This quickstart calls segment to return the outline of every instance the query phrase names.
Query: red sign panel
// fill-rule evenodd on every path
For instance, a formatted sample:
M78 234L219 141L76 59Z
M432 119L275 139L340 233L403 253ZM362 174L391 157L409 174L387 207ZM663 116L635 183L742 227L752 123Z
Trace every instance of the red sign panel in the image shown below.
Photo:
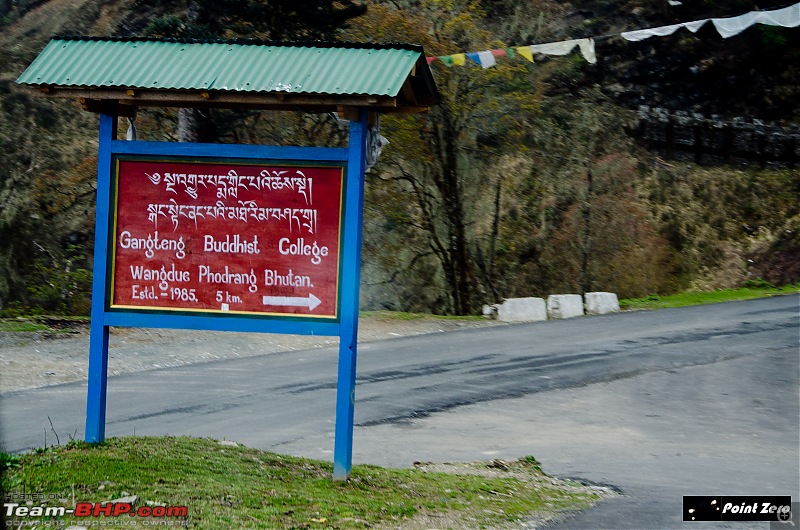
M260 162L198 162L173 158L154 160L121 158L116 160L116 199L110 301L111 308L250 313L308 317L337 318L344 167Z

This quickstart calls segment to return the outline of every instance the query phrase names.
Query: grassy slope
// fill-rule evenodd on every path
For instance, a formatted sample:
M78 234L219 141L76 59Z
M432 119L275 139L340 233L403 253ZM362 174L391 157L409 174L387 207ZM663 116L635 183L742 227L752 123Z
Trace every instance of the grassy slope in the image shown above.
M667 296L651 295L645 298L620 300L620 305L623 310L644 309L656 309L718 303L739 300L746 300L800 292L800 285L782 287L760 288L720 289L715 291L705 292L685 292Z
M489 525L497 529L533 515L539 519L551 517L563 511L586 507L599 497L586 488L559 482L543 474L533 456L509 463L496 462L461 466L456 474L410 469L387 469L374 466L354 466L351 480L345 484L332 483L330 463L279 455L239 446L222 445L213 439L128 437L111 439L97 447L75 442L62 446L11 458L11 468L4 478L4 491L54 493L64 501L54 500L49 505L71 507L76 502L105 501L136 494L140 505L188 506L187 526L194 528L363 528L373 526L413 524L414 516L437 514L447 517L449 526L474 528Z

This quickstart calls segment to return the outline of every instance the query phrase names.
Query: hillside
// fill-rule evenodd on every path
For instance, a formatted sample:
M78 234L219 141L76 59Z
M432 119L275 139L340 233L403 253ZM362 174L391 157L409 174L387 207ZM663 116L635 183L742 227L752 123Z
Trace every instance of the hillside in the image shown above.
M757 120L791 129L799 124L800 29L756 26L735 37L723 40L709 24L696 34L685 31L636 43L621 39L618 32L717 16L732 16L757 8L752 2L687 2L676 7L656 0L572 1L539 0L522 4L506 0L480 2L424 1L369 3L366 15L353 19L338 39L421 42L431 56L594 36L598 60L593 66L576 54L565 57L537 56L534 64L519 58L500 58L496 67L484 70L475 65L449 68L437 61L432 66L445 102L426 117L381 119L382 134L391 142L367 178L363 307L465 314L505 297L604 289L628 296L734 286L759 278L778 283L800 282L800 171L786 163L741 156L703 158L660 149L643 140L638 108L643 105L729 123ZM70 102L39 99L13 82L54 34L130 36L182 31L187 27L185 3L153 0L0 1L0 6L0 233L0 311L88 312L94 217L94 180L97 119ZM215 135L223 142L341 143L342 134L327 116L214 112ZM147 110L136 120L142 139L176 140L176 111ZM249 37L271 38L270 31L251 27ZM775 1L758 4L762 10L783 5Z

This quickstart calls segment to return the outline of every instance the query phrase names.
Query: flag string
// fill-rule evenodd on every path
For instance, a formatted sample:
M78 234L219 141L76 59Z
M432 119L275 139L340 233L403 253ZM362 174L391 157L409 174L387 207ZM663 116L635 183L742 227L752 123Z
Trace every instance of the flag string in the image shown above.
M468 59L485 69L496 65L498 57L521 57L533 63L535 54L563 56L569 54L577 47L584 59L594 65L597 61L595 42L619 36L628 41L634 42L644 40L654 36L663 36L670 35L679 29L685 28L694 33L710 21L723 39L737 35L755 24L761 24L791 28L800 26L800 3L765 11L753 11L732 17L705 19L631 31L563 41L493 49L436 56L430 56L426 58L429 65L438 60L448 67L466 65Z

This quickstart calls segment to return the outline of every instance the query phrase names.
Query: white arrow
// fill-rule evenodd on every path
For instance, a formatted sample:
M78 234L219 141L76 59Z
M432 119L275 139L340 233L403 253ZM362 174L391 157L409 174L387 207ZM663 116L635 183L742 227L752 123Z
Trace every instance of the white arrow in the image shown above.
M309 294L308 297L297 297L275 296L263 296L263 305L280 306L308 307L310 312L316 308L322 301L312 294Z

